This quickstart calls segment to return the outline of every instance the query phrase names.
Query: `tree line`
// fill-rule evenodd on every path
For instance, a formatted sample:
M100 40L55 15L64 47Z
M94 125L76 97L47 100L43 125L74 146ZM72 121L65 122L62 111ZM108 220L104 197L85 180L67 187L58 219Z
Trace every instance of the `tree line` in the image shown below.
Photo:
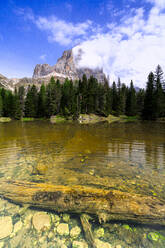
M163 72L159 64L156 69L155 73L151 72L148 77L146 89L141 89L136 91L132 80L129 87L123 83L122 84L119 77L117 84L115 81L110 87L107 80L105 80L104 84L99 83L93 76L88 79L84 74L83 78L74 82L72 80L66 79L64 83L60 83L59 79L57 81L52 77L47 85L42 84L39 89L34 85L30 86L26 89L22 86L15 89L14 93L1 87L0 90L0 116L9 117L16 119L19 119L23 117L44 118L48 118L53 115L62 115L67 118L71 116L73 119L77 119L80 114L88 114L92 113L103 116L107 116L110 114L116 115L139 116L147 120L154 120L161 117L165 117L165 83L163 77Z

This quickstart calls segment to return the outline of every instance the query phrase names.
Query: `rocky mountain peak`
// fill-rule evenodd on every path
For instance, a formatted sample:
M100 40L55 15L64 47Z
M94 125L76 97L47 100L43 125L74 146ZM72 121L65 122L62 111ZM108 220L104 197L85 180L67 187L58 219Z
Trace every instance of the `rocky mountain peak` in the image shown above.
M36 78L44 76L52 72L53 70L52 66L51 66L47 64L37 64L34 70L33 77L34 78Z
M102 69L97 69L99 68L94 69L86 68L81 68L78 66L80 59L81 61L82 52L79 53L78 56L74 57L72 49L64 51L62 57L59 58L54 66L51 66L47 64L40 64L36 65L35 70L34 68L33 78L38 78L54 76L56 79L56 77L60 77L64 79L68 77L68 78L74 80L83 78L82 77L85 73L88 79L91 75L98 79L98 81L102 83L105 79L106 77Z

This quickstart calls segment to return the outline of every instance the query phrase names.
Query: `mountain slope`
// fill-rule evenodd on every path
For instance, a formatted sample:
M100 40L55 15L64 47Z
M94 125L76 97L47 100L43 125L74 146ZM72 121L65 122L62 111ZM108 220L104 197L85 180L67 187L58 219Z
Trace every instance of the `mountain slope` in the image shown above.
M33 77L31 78L12 79L9 79L4 76L0 74L0 87L3 87L7 89L14 90L15 87L23 86L27 87L26 86L34 84L39 87L42 83L43 83L47 84L52 76L57 80L58 78L63 83L66 78L74 80L77 80L82 78L83 74L86 74L87 78L91 77L89 76L94 76L100 83L104 82L106 77L102 69L98 69L82 68L78 67L78 63L81 59L81 56L74 58L72 49L69 50L65 51L64 50L62 57L59 58L54 66L50 66L49 64L38 64L36 65L34 70Z

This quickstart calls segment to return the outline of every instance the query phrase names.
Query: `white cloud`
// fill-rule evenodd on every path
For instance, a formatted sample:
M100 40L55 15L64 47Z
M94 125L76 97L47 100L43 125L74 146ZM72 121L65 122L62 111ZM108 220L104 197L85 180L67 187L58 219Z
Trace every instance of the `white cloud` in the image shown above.
M46 59L47 55L45 54L44 54L39 57L39 58L44 61Z
M92 25L92 22L89 20L86 21L81 23L74 24L70 22L66 22L63 20L61 20L54 16L50 17L52 18L40 17L35 20L35 23L39 29L44 30L48 32L48 37L49 41L54 42L54 41L57 42L62 45L66 45L73 44L78 39L81 37L81 40L85 39L88 32L89 32Z
M150 3L155 5L155 7L162 9L164 9L165 7L165 0L146 0L147 2L151 2Z
M90 39L75 47L73 50L75 57L78 55L80 48L82 51L82 58L77 65L80 67L84 67L97 68L95 67L103 68L106 74L111 76L110 77L111 82L121 76L122 82L129 84L130 80L133 79L135 84L141 87L144 87L147 76L150 71L155 69L159 63L165 71L165 60L164 56L165 52L165 13L161 12L162 8L158 8L155 4L151 9L148 18L144 18L144 10L141 8L136 10L135 16L129 17L124 17L120 25L111 24L107 25L111 30L106 33L97 34L94 38ZM159 1L159 6L162 6L163 0Z

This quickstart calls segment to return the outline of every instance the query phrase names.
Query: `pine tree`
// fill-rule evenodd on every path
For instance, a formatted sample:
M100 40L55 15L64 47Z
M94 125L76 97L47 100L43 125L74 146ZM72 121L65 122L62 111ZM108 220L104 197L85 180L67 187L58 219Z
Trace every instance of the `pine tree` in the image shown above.
M22 108L21 104L17 90L16 88L14 93L13 100L13 118L18 120L21 119L22 115Z
M60 111L61 96L61 86L59 81L55 82L54 77L52 77L49 84L47 85L46 90L46 112L48 117L58 114Z
M25 116L24 115L25 101L25 90L24 86L20 86L18 90L18 96L21 108L21 117Z
M4 117L12 117L10 118L14 117L14 97L11 91L7 90L4 90L3 93L3 113Z
M128 93L128 87L125 87L127 86L123 83L121 87L121 114L125 114L126 112L126 100Z
M148 77L147 85L144 99L144 105L142 114L143 118L143 119L150 120L154 120L156 117L155 99L154 84L154 76L153 72L150 72L149 76Z
M37 112L38 102L37 89L35 85L34 85L31 87L29 86L27 94L25 101L25 116L28 117L37 117Z
M136 93L133 83L132 79L130 85L130 86L127 97L126 104L126 114L129 116L135 116L137 113L137 108L136 110L137 105L136 100Z
M100 84L98 86L98 94L97 92L98 98L98 104L99 102L97 112L99 115L106 116L105 107L106 109L106 97L104 85Z
M117 92L118 102L117 115L121 115L122 113L122 97L121 86L121 82L119 77L118 79L117 88Z
M42 84L40 88L40 90L38 94L38 111L37 116L40 117L45 117L46 115L46 89L44 84Z
M113 82L112 87L112 114L116 115L120 114L118 113L119 111L118 112L119 108L118 95L116 84L117 83Z
M107 80L105 80L104 86L105 98L105 102L106 100L105 105L105 113L107 116L111 113L112 109L112 92L110 86L109 88L109 84Z
M74 89L73 82L70 80L66 79L63 85L62 89L62 93L61 104L62 114L66 116L73 115L75 111L77 105L75 101L76 97L76 90Z
M163 72L160 66L161 65L158 65L155 72L154 76L155 86L155 100L156 114L156 118L164 116L165 112L165 104L163 88Z
M143 111L144 105L145 92L144 89L140 89L137 94L137 115L140 116L141 116Z
M87 88L87 113L95 113L96 111L96 100L97 96L98 84L97 79L96 79L92 76L88 79Z
M87 107L88 91L88 81L86 75L84 74L82 78L82 80L80 80L79 85L80 102L80 112L83 114L87 113Z

